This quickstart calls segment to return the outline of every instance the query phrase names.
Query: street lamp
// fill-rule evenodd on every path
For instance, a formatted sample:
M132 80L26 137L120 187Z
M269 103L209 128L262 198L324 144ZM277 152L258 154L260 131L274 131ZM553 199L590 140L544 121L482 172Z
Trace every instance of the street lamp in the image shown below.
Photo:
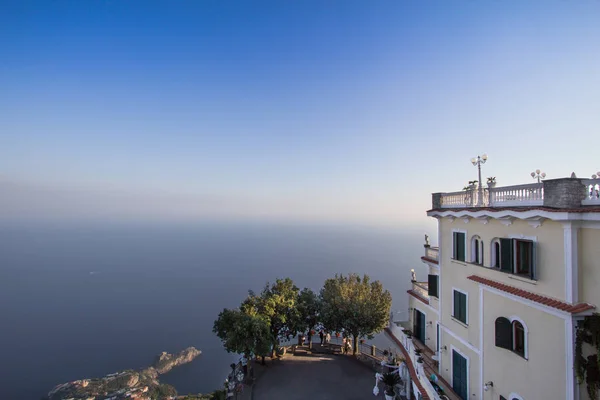
M599 178L600 180L600 171L599 171L597 172L595 173L597 174L593 174L592 177L591 175L592 179L596 179Z
M536 169L535 172L531 172L531 176L533 179L537 179L537 182L540 183L541 181L541 180L545 179L546 175L546 173L545 172L541 172L540 169Z
M479 187L478 194L478 200L477 205L480 206L482 205L483 197L483 189L481 175L481 165L486 163L486 162L488 158L487 154L484 153L482 156L478 156L471 159L471 163L479 168L478 169Z

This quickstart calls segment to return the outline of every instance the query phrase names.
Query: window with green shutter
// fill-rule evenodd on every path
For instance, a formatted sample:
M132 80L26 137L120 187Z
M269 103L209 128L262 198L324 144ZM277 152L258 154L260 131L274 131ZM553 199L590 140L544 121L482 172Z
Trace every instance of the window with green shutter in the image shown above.
M458 320L466 324L468 323L467 312L467 296L466 294L456 290L453 290L453 317Z
M499 246L496 242L495 247L496 266L505 272L525 276L533 280L537 280L536 267L536 243L528 240L500 238Z
M460 261L465 261L466 248L466 243L465 238L466 236L464 232L453 232L453 259Z
M512 350L513 345L512 332L512 328L511 321L504 317L498 317L495 322L495 345L505 349Z
M428 275L428 295L434 297L439 298L438 285L439 287L439 276L437 275Z

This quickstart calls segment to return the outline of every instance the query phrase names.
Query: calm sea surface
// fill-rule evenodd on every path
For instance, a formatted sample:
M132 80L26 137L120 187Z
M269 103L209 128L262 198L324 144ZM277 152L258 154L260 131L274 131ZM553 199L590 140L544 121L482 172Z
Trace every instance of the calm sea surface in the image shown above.
M180 393L211 391L220 386L235 355L227 354L211 330L213 322L220 310L226 307L236 307L246 296L248 289L260 291L266 281L290 276L299 287L308 287L318 290L325 279L337 273L368 273L372 278L381 280L394 297L394 310L405 309L410 268L421 268L422 235L416 232L350 227L318 227L248 224L207 224L196 226L55 226L1 227L0 235L0 400L39 399L55 385L70 380L98 376L128 368L139 368L149 365L160 351L176 352L188 346L198 347L204 353L191 364L177 368L160 380L174 385Z

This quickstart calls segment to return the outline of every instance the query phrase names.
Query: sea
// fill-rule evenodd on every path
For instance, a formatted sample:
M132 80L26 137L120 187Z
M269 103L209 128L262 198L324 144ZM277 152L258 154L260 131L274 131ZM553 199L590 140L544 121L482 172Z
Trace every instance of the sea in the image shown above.
M422 232L400 227L388 228L358 226L243 222L206 222L189 224L96 222L92 223L52 223L2 224L0 230L0 400L40 399L57 384L78 379L101 376L124 369L137 369L150 365L157 354L163 351L176 352L193 345L202 351L202 355L190 364L179 367L161 378L161 382L172 384L180 394L209 392L221 387L231 364L240 356L227 353L212 331L213 323L221 309L237 307L250 290L260 291L268 281L290 276L299 288L308 287L318 292L326 278L355 271L381 281L392 294L394 303L392 309L399 313L406 308L411 268L422 269ZM384 343L380 335L374 340Z

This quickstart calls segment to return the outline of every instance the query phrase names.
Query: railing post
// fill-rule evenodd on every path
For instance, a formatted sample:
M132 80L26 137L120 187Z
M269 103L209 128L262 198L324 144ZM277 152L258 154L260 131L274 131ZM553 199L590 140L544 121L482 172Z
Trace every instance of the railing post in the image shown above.
M376 347L375 345L371 345L371 356L376 356Z

